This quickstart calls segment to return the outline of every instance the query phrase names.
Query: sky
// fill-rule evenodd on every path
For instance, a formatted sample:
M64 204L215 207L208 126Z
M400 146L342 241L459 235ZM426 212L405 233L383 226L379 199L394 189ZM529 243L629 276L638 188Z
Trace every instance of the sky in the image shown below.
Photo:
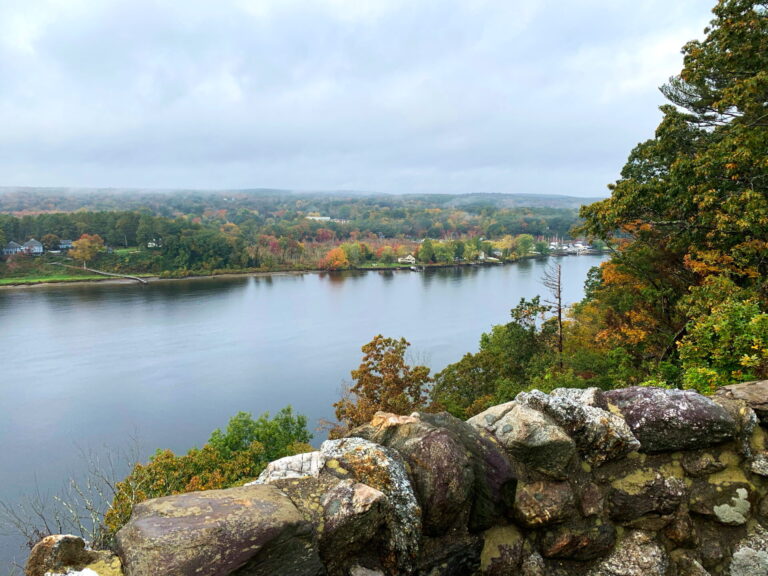
M36 186L222 189L268 187L301 190L353 190L406 193L529 193L605 196L634 144L653 136L664 100L657 88L681 69L683 43L702 37L714 0L525 0L125 0L0 0L0 186Z

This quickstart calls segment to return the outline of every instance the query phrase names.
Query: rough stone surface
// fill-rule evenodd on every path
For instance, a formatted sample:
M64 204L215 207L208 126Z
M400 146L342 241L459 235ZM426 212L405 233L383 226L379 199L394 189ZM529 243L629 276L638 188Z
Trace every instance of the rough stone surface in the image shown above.
M724 524L735 526L745 524L748 520L751 507L748 497L748 493L746 489L739 487L736 491L736 495L731 497L731 502L724 504L714 506L713 509L714 514L718 521Z
M474 483L469 522L469 530L476 532L481 531L501 522L513 505L517 478L511 462L503 447L493 435L482 429L476 428L446 413L420 414L422 420L436 426L451 430L470 454L474 473Z
M72 535L52 535L44 538L34 546L30 554L25 571L26 576L43 576L49 572L66 572L70 570L80 570L97 559L97 555L85 549L85 542L79 537Z
M547 395L537 392L518 395L518 400L492 408L467 423L445 413L400 415L378 413L371 423L351 432L350 437L323 443L320 450L272 462L254 485L226 490L184 494L141 503L117 538L126 573L115 556L87 550L80 539L65 535L43 541L31 554L26 573L32 576L132 576L143 575L256 576L273 573L285 576L570 576L768 576L768 502L768 434L744 399L720 396L714 402L694 394L642 389L625 393L561 389ZM622 431L622 413L636 420L632 435ZM635 433L642 443L641 450L627 450Z
M515 501L515 517L521 525L527 528L536 528L562 522L576 514L575 498L572 490L568 482L557 482L542 481L530 483L518 483Z
M317 477L322 469L325 459L322 453L317 451L281 458L268 464L256 481L250 484L267 484L273 481L285 479L309 477Z
M539 550L543 557L583 561L592 560L600 557L610 552L614 545L616 538L616 531L613 525L594 518L593 520L579 521L557 526L542 533L538 542Z
M591 399L587 390L582 396L574 394L569 396L562 392L558 395L549 395L536 390L528 393L521 393L515 398L518 403L540 411L551 417L576 442L580 456L589 463L596 466L610 460L620 458L640 447L640 443L635 437L622 417L603 409L586 404L580 401L582 397ZM593 401L597 392L593 392L591 396Z
M389 512L387 517L388 537L381 552L381 560L392 559L393 564L392 568L405 572L412 570L418 558L421 535L421 522L422 514L403 460L397 452L361 438L353 437L326 441L320 447L325 459L325 468L342 479L350 478L386 494Z
M664 475L656 471L652 475L640 470L634 474L621 478L613 483L608 496L611 518L620 523L632 526L658 530L670 522L674 514L687 494L687 490L684 482L677 478Z
M608 403L603 390L595 387L585 388L586 389L564 388L558 388L551 391L549 396L558 397L569 399L578 403L597 408L608 410Z
M723 470L727 467L727 463L719 460L717 456L710 452L704 451L686 452L681 459L681 464L687 474L692 477L699 477L719 472Z
M665 528L663 533L673 543L683 548L694 548L699 545L699 539L692 519L688 511L687 504L679 508L672 520Z
M587 576L665 576L669 564L669 559L664 550L653 538L653 534L642 531L633 531L624 536L611 554L588 572Z
M716 445L735 438L737 434L737 424L725 409L711 400L690 390L675 390L647 387L632 387L605 392L609 402L617 406L635 436L640 442L642 452L668 452L701 448Z
M312 540L312 529L289 499L275 487L261 485L190 493L150 500L137 505L129 522L117 533L117 547L127 576L146 576L150 574L162 574L166 576L219 576L237 572L238 576L259 576L279 573L288 576L321 574L322 567Z
M513 458L523 465L556 479L566 479L568 467L576 453L575 443L553 419L539 411L519 403L513 403L510 409L503 412L501 417L496 417L499 412L493 408L470 419L469 423L489 431L495 436Z
M759 420L753 409L743 400L721 396L715 396L711 399L723 408L733 419L736 423L737 429L737 435L738 451L741 456L747 459L751 459L753 455L752 442L755 430L759 428Z
M690 492L689 505L691 511L697 514L711 517L724 524L733 525L744 524L739 518L748 516L752 510L749 500L752 496L751 492L752 488L748 480L739 469L727 469L722 472L693 482Z
M768 455L764 454L758 454L752 458L749 465L750 467L750 471L755 474L766 477L768 477Z
M493 406L467 420L469 424L475 427L485 429L491 432L496 430L498 421L514 408L518 403L514 401L509 402Z
M519 569L521 564L524 542L524 538L521 532L513 526L499 526L490 529L484 533L484 543L481 557L480 576L505 576L516 573Z
M696 557L687 550L675 550L670 556L676 571L676 576L711 576L709 572L704 568Z
M423 511L423 530L426 535L442 535L460 521L465 526L471 503L470 496L475 482L471 456L460 440L451 430L424 422L416 415L403 418L393 414L377 413L371 423L353 430L351 434L396 450L408 464L416 495Z
M372 563L377 562L377 558L370 548L372 543L378 543L386 538L381 534L387 529L387 519L388 503L383 493L364 484L355 483L351 480L344 480L322 497L323 517L322 529L319 535L320 552L329 575L346 576L350 557L358 561L368 557Z
M753 534L738 543L735 547L730 566L730 576L768 576L768 533L763 528L758 527Z
M349 572L349 576L385 576L384 573L378 570L373 570L356 565L351 568Z
M754 410L762 424L768 424L768 380L763 380L730 385L719 388L716 392L716 396L721 396L743 400Z

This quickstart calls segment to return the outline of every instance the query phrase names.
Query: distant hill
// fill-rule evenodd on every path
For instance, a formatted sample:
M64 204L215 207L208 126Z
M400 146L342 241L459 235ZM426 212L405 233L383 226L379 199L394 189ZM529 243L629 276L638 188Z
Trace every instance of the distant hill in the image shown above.
M573 210L584 204L590 204L602 198L581 198L562 195L483 193L453 194L391 194L360 191L300 191L265 188L225 190L90 188L42 187L0 187L0 212L13 214L57 212L148 209L157 213L189 212L192 206L216 209L237 207L256 208L265 203L330 201L335 202L367 202L391 205L404 205L423 204L438 207L477 211L484 207L503 208L519 208L523 207L565 209Z

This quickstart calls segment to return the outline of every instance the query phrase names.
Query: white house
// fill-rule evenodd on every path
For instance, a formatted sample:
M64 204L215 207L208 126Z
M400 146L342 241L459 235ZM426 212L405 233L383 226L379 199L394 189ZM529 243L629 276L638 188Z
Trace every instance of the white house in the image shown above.
M22 251L28 254L38 255L44 253L44 248L41 242L37 241L37 240L33 238L25 242L22 246Z
M411 253L406 256L398 258L398 263L404 264L413 265L416 263L416 259Z
M13 255L22 252L22 246L16 242L10 241L2 250L3 255Z

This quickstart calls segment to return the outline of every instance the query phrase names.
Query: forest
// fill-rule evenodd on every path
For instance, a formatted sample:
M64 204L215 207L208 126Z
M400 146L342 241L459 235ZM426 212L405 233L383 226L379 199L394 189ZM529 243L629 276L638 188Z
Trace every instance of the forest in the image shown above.
M5 262L0 264L0 278L42 278L62 271L52 264L79 264L70 260L88 261L93 267L110 272L173 276L240 271L335 269L396 264L398 258L413 254L423 265L477 260L496 251L496 259L508 259L546 251L545 238L570 238L569 231L580 222L573 198L456 196L370 196L276 193L173 193L137 195L149 202L140 208L134 205L138 196L128 193L82 193L56 198L38 190L0 193L0 204L7 212L0 214L0 247L12 241L21 244L32 238L41 241L46 251L58 252L63 241L85 244L84 235L99 245L87 258L74 258L80 251L28 259L25 254L6 254ZM520 202L534 205L505 207Z

